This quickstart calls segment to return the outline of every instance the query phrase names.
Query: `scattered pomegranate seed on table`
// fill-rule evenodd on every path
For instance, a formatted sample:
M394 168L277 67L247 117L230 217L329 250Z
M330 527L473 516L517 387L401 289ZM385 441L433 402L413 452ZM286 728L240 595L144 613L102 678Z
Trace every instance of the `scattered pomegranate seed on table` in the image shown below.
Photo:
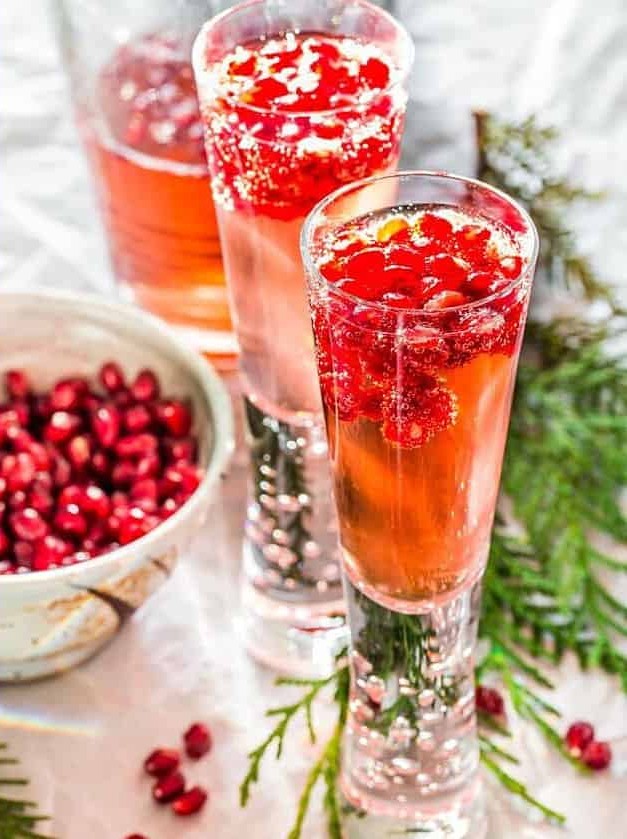
M207 793L201 786L194 786L174 800L172 804L172 809L175 814L181 816L186 816L194 814L201 810L207 801Z
M582 755L582 760L585 765L591 769L599 771L605 769L610 765L612 758L612 753L610 744L606 742L593 740L584 749Z
M585 749L594 739L594 728L590 723L582 721L578 721L570 725L565 736L565 741L571 755L575 757L580 757Z
M49 570L85 561L138 539L169 517L193 494L203 475L197 464L197 441L191 432L193 417L189 404L179 399L162 397L160 383L154 371L142 369L129 386L120 365L111 360L101 367L94 381L75 376L62 377L48 392L36 394L25 370L8 370L4 376L5 403L0 405L0 575Z
M211 735L207 727L201 723L193 723L184 734L185 747L187 755L191 758L197 760L209 752L212 746L212 740Z
M505 712L505 707L503 698L497 690L489 687L479 685L476 687L475 698L476 706L478 710L492 716L504 716Z
M183 774L179 771L174 772L158 779L152 790L152 794L155 801L161 804L170 803L180 796L185 790L186 782Z
M162 777L170 774L177 769L180 763L180 755L178 750L172 749L160 748L151 752L144 762L144 768L147 774L156 777Z

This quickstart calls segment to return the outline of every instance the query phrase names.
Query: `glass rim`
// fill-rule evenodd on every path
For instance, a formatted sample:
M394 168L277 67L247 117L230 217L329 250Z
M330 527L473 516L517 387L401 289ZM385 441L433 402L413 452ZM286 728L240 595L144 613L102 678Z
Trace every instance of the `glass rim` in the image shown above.
M326 196L315 205L305 218L300 235L300 245L301 255L306 272L314 275L329 292L339 299L379 311L399 315L412 315L427 319L437 319L449 313L463 314L483 307L515 290L524 280L534 268L539 251L539 236L536 226L528 212L524 207L505 192L484 181L439 170L418 170L401 170L387 175L371 176L343 185ZM464 184L499 197L518 212L525 223L532 239L528 255L523 255L523 263L517 275L501 288L486 297L458 305L436 310L428 310L418 307L399 307L376 301L370 301L338 288L321 274L311 252L314 225L327 207L338 199L354 191L388 180L411 180L428 178Z
M322 110L309 110L299 111L275 109L271 107L263 107L237 102L233 106L249 112L261 115L283 116L288 119L319 117L323 118L349 111L362 110L369 107L381 97L392 94L403 86L407 79L414 61L415 49L413 41L406 28L388 11L367 0L340 0L344 6L356 6L365 8L388 20L393 27L401 36L403 47L398 69L398 76L385 87L363 102L355 100L348 104ZM269 0L244 0L236 5L222 11L205 22L197 34L192 47L192 64L195 70L198 65L204 73L206 69L204 50L207 34L215 29L230 17L251 7L265 5Z

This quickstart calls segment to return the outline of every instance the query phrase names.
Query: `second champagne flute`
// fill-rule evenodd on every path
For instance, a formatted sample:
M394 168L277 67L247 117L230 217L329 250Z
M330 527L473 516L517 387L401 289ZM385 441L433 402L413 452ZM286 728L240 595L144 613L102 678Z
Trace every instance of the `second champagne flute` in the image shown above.
M331 0L325 2L250 0L212 19L201 30L194 45L193 63L206 133L207 153L230 296L241 352L241 368L253 468L244 543L246 642L254 655L279 670L303 674L327 672L345 635L334 509L303 273L299 253L299 234L304 218L317 201L337 187L362 177L393 172L397 165L407 97L403 86L413 57L410 37L386 12L362 0Z

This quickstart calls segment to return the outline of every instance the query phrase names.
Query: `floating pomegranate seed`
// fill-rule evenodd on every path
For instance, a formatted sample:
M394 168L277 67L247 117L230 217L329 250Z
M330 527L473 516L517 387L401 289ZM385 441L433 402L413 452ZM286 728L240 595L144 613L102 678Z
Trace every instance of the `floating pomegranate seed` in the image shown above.
M58 444L66 441L77 431L81 424L81 421L79 417L66 411L54 411L47 425L44 430L44 438L52 443Z
M159 803L164 804L169 803L180 796L185 791L185 779L181 772L176 771L171 774L157 780L152 790L153 798Z
M144 769L147 774L156 777L162 777L170 774L176 770L180 763L180 755L178 750L173 749L162 748L152 751L144 761Z
M117 363L111 361L104 364L101 368L99 374L99 379L102 385L108 393L115 393L121 390L125 387L125 382L124 375L120 367Z
M452 236L453 230L452 224L446 219L440 216L429 213L425 213L420 220L420 234L439 241L446 241Z
M139 402L149 402L158 398L160 391L158 380L154 372L148 369L144 369L139 372L130 389L134 399Z
M381 60L374 58L370 58L360 70L360 75L362 80L366 81L371 88L385 88L388 84L390 75L388 66Z
M590 768L597 771L605 769L611 764L612 758L612 751L609 743L602 741L592 740L584 749L581 757L584 764Z
M118 408L112 404L104 404L92 415L92 428L97 439L102 446L106 448L112 448L117 441L120 433L121 418Z
M174 800L172 804L172 809L175 814L179 816L186 816L194 814L200 811L205 805L208 796L206 791L201 786L194 786Z
M505 708L504 701L500 693L496 690L492 688L479 685L476 687L475 700L477 709L492 716L503 716L505 712Z
M156 414L157 418L172 436L176 438L186 437L191 430L192 418L190 409L183 403L175 400L158 403L156 407Z
M202 723L193 723L184 734L185 747L187 755L193 759L199 759L210 751L212 744L212 738L209 729Z
M10 370L5 373L5 387L8 396L13 399L25 399L31 394L31 385L29 379L23 371L19 370Z
M587 745L593 741L594 737L594 729L591 724L583 721L578 721L569 726L565 736L565 742L571 754L576 757L580 757Z
M140 404L128 408L124 414L123 420L125 429L132 435L138 434L145 431L151 426L152 420L152 416L146 405Z
M33 542L40 540L48 533L48 524L35 509L28 507L12 514L10 518L11 527L17 538L24 541Z

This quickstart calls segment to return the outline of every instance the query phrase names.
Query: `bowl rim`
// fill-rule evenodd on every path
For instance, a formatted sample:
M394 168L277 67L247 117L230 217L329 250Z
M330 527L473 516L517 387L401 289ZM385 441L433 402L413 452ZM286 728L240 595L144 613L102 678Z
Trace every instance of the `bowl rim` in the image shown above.
M209 459L203 479L191 496L175 513L144 536L110 552L70 566L22 574L0 575L0 587L34 586L66 581L88 568L96 571L107 566L125 562L136 549L149 554L151 546L176 529L186 517L197 513L208 500L209 492L218 481L232 454L235 446L233 415L230 397L225 386L211 363L188 347L179 339L172 328L155 316L127 303L111 301L98 294L63 290L38 289L30 291L0 291L0 308L8 302L66 304L82 309L95 308L102 320L123 321L130 326L149 332L177 358L189 370L200 386L207 406L211 409L213 421L213 433Z

